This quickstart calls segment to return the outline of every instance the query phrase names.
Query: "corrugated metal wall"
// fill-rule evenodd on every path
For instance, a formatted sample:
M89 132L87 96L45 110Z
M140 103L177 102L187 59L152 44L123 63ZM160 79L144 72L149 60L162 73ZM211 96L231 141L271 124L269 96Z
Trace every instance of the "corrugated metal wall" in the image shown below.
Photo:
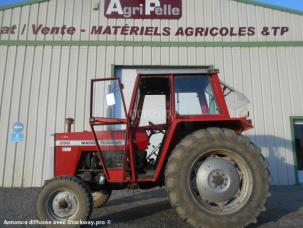
M252 102L250 109L255 128L247 134L262 148L263 153L269 160L274 184L295 184L293 155L290 132L289 117L303 115L303 67L301 63L303 58L303 47L253 47L249 48L175 47L105 47L81 46L77 47L45 46L0 46L0 186L11 187L20 187L40 186L44 180L52 176L53 168L53 156L50 146L52 133L64 131L64 118L69 117L75 118L74 131L89 130L88 122L89 100L89 79L96 76L101 77L111 75L112 64L121 65L214 65L221 70L221 78L245 94ZM178 21L122 20L106 20L103 16L103 1L100 11L91 11L91 1L77 0L50 0L49 2L0 11L0 25L21 24L73 25L79 28L88 28L92 25L122 25L126 24L162 26L223 26L278 25L288 25L293 30L284 40L303 40L303 20L301 16L226 0L191 0L183 2L183 18ZM114 37L109 36L97 38L110 40L187 41L192 42L201 40L197 38L153 37ZM15 143L10 140L13 123L18 120L25 123L25 142ZM1 40L16 39L27 40L72 39L67 36L62 37L34 36L29 32L27 35L0 35ZM87 34L73 35L72 40L90 40L97 39ZM257 40L277 40L277 38L257 36ZM225 37L224 41L239 41L240 39ZM204 38L210 41L222 41L222 38ZM246 37L240 41L252 41Z

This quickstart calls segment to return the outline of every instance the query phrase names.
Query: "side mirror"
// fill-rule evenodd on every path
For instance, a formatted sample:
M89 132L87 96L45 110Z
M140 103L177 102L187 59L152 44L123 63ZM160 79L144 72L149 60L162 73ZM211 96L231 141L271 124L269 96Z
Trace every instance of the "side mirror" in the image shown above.
M125 89L124 88L124 84L122 83L120 83L121 90Z
M111 93L106 95L106 100L107 106L111 106L115 105L115 97L114 93Z

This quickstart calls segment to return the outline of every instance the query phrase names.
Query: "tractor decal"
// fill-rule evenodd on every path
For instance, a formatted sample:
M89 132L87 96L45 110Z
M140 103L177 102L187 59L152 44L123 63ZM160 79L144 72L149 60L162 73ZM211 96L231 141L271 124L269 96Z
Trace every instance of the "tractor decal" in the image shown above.
M84 140L86 141L78 140L71 140L73 141L67 140L59 140L61 141L56 141L56 146L92 146L96 145L96 142L93 140ZM125 140L100 140L98 141L99 145L109 146L124 145L125 145Z

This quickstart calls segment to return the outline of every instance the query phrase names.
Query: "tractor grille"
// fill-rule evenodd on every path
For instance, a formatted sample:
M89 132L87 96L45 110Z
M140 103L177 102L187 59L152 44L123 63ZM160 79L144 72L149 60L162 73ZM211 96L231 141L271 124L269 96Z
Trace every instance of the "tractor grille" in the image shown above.
M102 156L104 160L105 164L108 169L123 169L124 165L124 151L102 151Z

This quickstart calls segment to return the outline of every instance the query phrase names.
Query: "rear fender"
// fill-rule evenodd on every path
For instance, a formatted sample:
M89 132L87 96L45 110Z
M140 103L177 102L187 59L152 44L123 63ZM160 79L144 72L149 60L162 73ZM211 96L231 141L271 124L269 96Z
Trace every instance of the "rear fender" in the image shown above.
M251 121L244 117L242 118L227 118L213 117L211 118L206 118L202 121L199 119L190 119L192 118L186 119L181 119L177 120L177 129L181 127L185 128L188 130L192 130L192 132L201 129L205 129L211 127L226 128L231 129L239 133L241 133L254 127L251 123Z

